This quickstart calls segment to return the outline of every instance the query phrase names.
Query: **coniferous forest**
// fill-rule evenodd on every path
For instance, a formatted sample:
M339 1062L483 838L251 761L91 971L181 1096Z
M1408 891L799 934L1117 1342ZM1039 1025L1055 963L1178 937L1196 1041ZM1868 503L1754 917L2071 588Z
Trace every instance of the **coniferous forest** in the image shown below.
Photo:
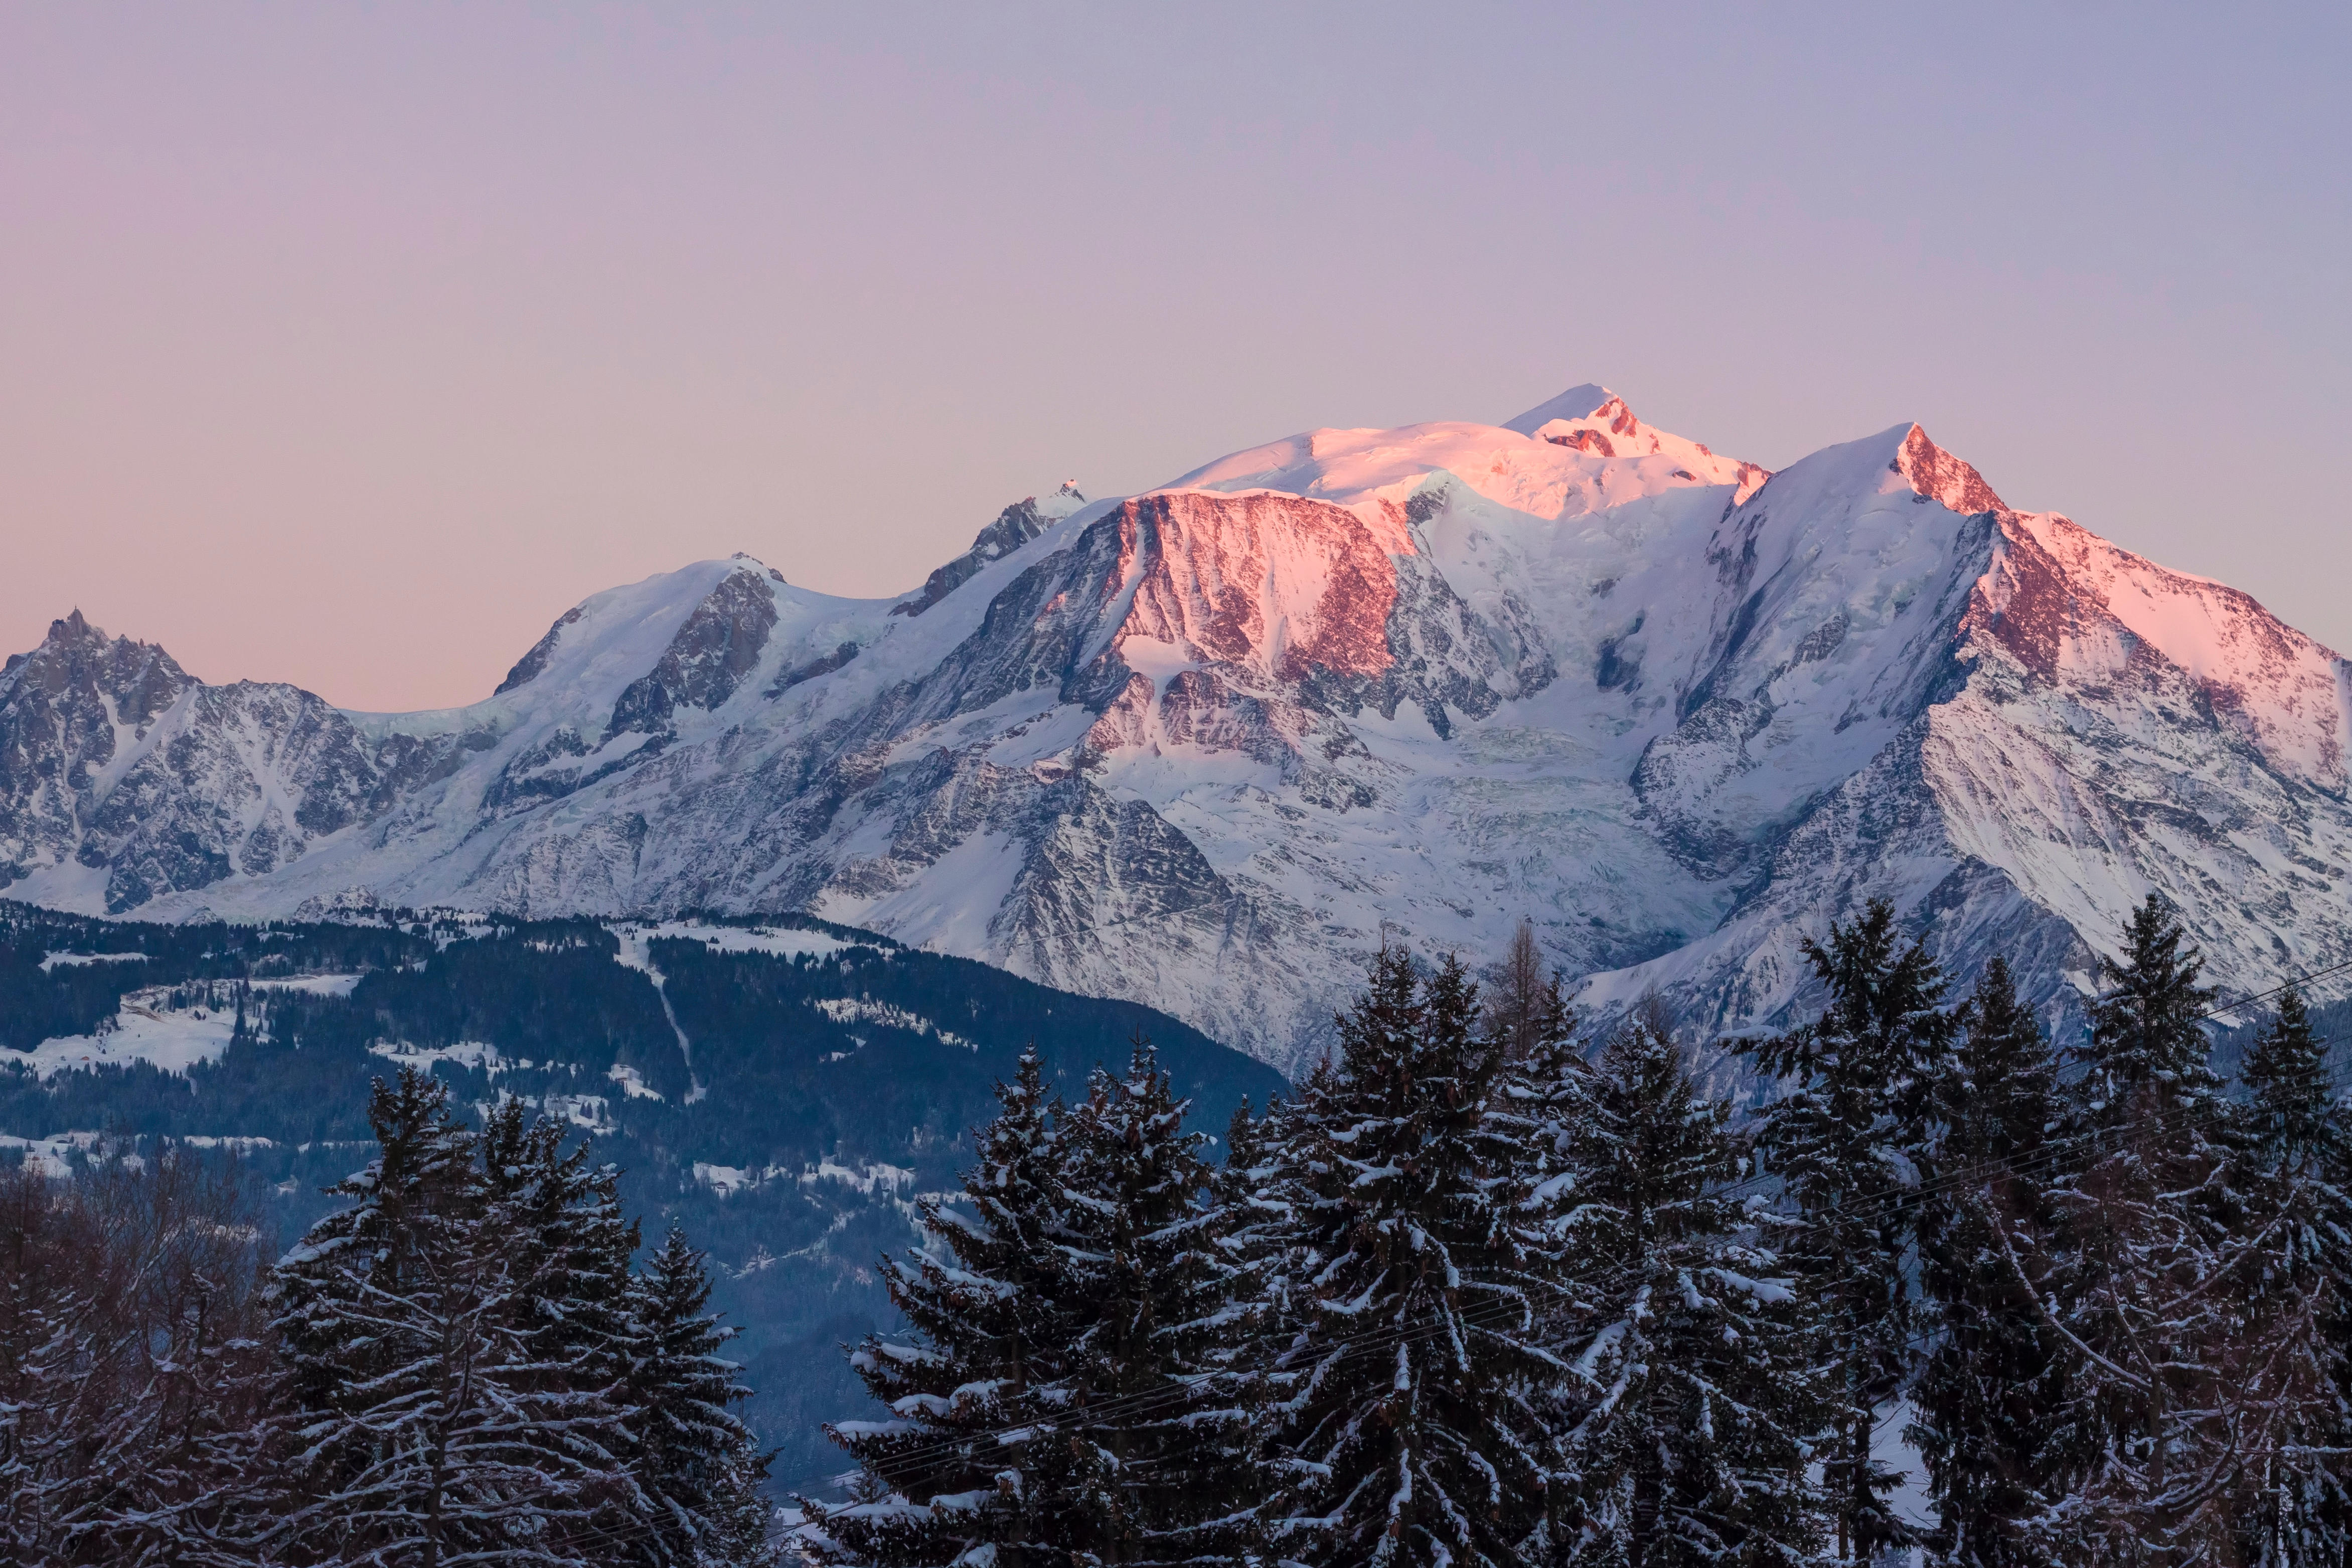
M333 1190L345 1202L273 1263L262 1253L236 1163L180 1154L117 1160L60 1183L29 1163L0 1175L0 1242L6 1270L0 1307L0 1558L20 1563L761 1563L774 1560L763 1456L730 1407L747 1394L719 1351L730 1334L711 1313L702 1256L674 1228L639 1261L639 1226L621 1215L613 1170L510 1098L477 1127L453 1114L446 1085L412 1068L377 1085L367 1110L377 1157Z
M1812 1022L1783 1033L1699 1052L1654 1002L1591 1036L1580 1029L1526 933L1482 987L1457 960L1428 967L1384 952L1341 1028L1341 1049L1290 1093L1234 1117L1222 1163L1190 1132L1148 1046L1073 1102L1047 1096L1033 1063L1007 1085L958 1200L926 1206L929 1246L887 1266L905 1326L852 1348L851 1363L889 1414L829 1428L856 1465L842 1499L802 1501L791 1542L814 1563L937 1568L951 1564L1670 1565L1910 1562L1963 1564L2343 1564L2352 1535L2347 1128L2325 1046L2294 990L2242 1050L2234 1089L2208 1062L2216 998L2166 906L2153 898L2136 913L2077 1042L2051 1041L1997 961L1963 993L1879 903L1805 950L1825 998ZM1925 1458L1925 1506L1897 1506L1895 1453ZM1705 1087L1720 1080L1772 1086L1745 1105Z
M686 921L644 941L640 969L621 962L621 922L488 921L441 914L375 914L371 923L170 924L94 921L0 900L0 1165L30 1152L58 1176L111 1157L236 1149L272 1258L344 1199L331 1191L371 1153L370 1082L408 1064L429 1069L469 1118L509 1097L558 1121L619 1168L619 1196L654 1238L678 1224L709 1253L714 1307L738 1332L730 1347L754 1394L737 1407L786 1479L838 1465L821 1424L865 1397L835 1347L893 1318L874 1263L908 1239L915 1195L951 1188L995 1102L992 1089L1034 1041L1049 1087L1071 1096L1140 1030L1213 1132L1244 1095L1261 1101L1285 1080L1271 1068L1144 1006L1059 992L972 961L905 950L873 933L786 918ZM142 1030L212 1030L205 1059L150 1061L121 1047ZM717 940L762 931L785 952L729 951ZM45 1041L98 1059L59 1064L29 1055Z
M1382 952L1325 1063L1210 1137L1147 1038L1079 1082L1021 1055L956 1188L914 1200L919 1247L879 1262L897 1323L842 1348L874 1402L824 1427L851 1468L825 1477L783 1475L734 1412L746 1394L701 1256L677 1228L650 1245L580 1130L509 1095L465 1109L432 1069L405 1065L366 1104L373 1155L290 1249L267 1246L235 1159L183 1148L0 1178L0 1553L21 1563L871 1564L877 1568L1465 1564L2344 1564L2351 1538L2352 1134L2319 1026L2291 988L2215 1067L2216 995L2165 904L2138 910L2074 1039L2053 1042L1998 961L1963 988L1877 903L1806 948L1822 1000L1801 1027L1731 1042L1686 1038L1656 999L1588 1028L1526 932L1491 971Z

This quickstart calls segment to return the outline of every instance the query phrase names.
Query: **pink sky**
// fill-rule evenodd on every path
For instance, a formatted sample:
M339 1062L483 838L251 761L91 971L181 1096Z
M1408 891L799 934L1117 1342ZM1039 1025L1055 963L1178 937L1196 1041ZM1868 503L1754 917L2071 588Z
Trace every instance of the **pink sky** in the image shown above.
M1649 422L1768 464L1914 417L2020 506L2054 509L2164 563L2235 583L2326 642L2352 648L2339 451L2352 397L2345 15L2083 8L1994 11L1450 7L89 6L0 8L0 652L30 647L68 608L166 647L204 679L288 679L355 709L446 706L481 698L558 613L591 591L744 549L810 587L867 595L910 588L1007 501L1072 478L1091 495L1148 487L1231 450L1310 426L1503 418L1578 380L1607 381Z

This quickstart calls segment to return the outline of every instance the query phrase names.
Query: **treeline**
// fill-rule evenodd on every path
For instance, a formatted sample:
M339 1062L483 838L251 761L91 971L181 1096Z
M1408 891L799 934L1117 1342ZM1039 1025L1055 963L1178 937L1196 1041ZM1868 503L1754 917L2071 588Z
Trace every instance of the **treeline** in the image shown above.
M368 1108L378 1154L333 1191L347 1202L271 1264L235 1163L182 1152L98 1159L62 1181L31 1163L0 1173L0 1562L68 1564L762 1564L772 1562L762 1457L730 1408L740 1397L700 1256L675 1228L638 1268L639 1227L621 1215L614 1169L509 1099L475 1129L451 1114L446 1085L413 1069L376 1086Z
M1064 1104L1024 1062L955 1200L924 1205L929 1247L884 1267L908 1328L856 1346L851 1363L887 1412L829 1428L858 1464L846 1501L805 1501L798 1549L821 1563L898 1565L1224 1564L1790 1564L1919 1557L1959 1564L2343 1563L2352 1535L2347 1130L2320 1042L2291 990L2229 1093L2206 1059L2214 995L2165 905L2137 910L2079 1045L2055 1050L1997 961L1964 998L1881 903L1805 950L1827 993L1820 1017L1781 1036L1735 1044L1771 1097L1748 1116L1708 1093L1655 1005L1584 1040L1525 931L1485 994L1457 962L1427 973L1387 952L1341 1027L1340 1051L1288 1097L1234 1121L1224 1165L1211 1164L1148 1048ZM1887 1458L1904 1428L1927 1467L1934 1523L1901 1517Z

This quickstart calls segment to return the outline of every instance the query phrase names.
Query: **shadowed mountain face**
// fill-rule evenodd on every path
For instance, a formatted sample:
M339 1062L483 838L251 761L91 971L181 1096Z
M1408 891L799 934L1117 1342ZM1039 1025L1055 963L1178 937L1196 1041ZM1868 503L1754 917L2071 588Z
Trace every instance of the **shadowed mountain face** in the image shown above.
M2000 947L2042 999L2063 1009L2146 890L2179 902L2221 982L2257 988L2347 952L2347 706L2341 660L2229 588L2155 567L2057 516L2014 511L1974 468L1906 424L1771 473L1646 425L1606 388L1580 387L1507 424L1313 432L1230 456L1145 495L1087 504L1074 489L1013 506L917 593L877 602L812 595L748 558L705 563L594 597L564 615L485 702L433 715L341 715L289 687L203 687L157 651L68 621L0 678L0 875L9 896L94 911L248 916L386 902L544 916L711 910L816 912L1086 993L1143 1000L1287 1068L1327 1041L1329 1016L1382 941L1491 953L1523 916L1601 1011L1657 986L1694 1016L1727 1029L1771 1024L1804 995L1801 940L1884 894L1963 972Z

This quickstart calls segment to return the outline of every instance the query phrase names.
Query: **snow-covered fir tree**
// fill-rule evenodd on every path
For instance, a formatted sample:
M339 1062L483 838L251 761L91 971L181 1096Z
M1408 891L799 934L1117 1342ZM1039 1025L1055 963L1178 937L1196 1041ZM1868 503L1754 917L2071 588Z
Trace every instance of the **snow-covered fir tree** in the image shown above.
M2063 1163L2048 1194L2053 1220L2044 1316L2068 1362L2042 1533L2046 1549L2066 1560L2137 1565L2229 1561L2235 1551L2249 1467L2274 1445L2299 1402L2292 1345L2257 1327L2247 1307L2266 1261L2248 1225L2252 1217L2231 1152L2233 1110L2210 1065L2202 1025L2214 994L2197 983L2200 963L2167 904L2150 894L2125 932L2125 962L2105 963L2106 988L2093 1006L2081 1077L2069 1086L2057 1131Z
M1725 1563L1791 1565L1811 1561L1822 1540L1821 1496L1808 1479L1809 1442L1830 1407L1805 1309L1777 1256L1759 1235L1763 1205L1731 1194L1749 1171L1742 1140L1729 1129L1729 1103L1706 1097L1654 1010L1639 1014L1611 1037L1584 1092L1586 1111L1570 1131L1580 1173L1569 1224L1579 1256L1607 1269L1585 1287L1590 1299L1565 1349L1574 1366L1556 1415L1577 1484L1574 1507L1542 1555L1552 1561L1641 1568Z
M1137 1563L1239 1562L1254 1549L1265 1487L1253 1418L1258 1378L1237 1351L1262 1331L1255 1275L1239 1250L1223 1246L1222 1211L1208 1200L1213 1174L1149 1044L1138 1040L1126 1073L1097 1072L1078 1106L1047 1106L1034 1054L1026 1057L963 1186L968 1214L940 1204L925 1212L941 1249L888 1266L891 1289L919 1342L869 1339L852 1360L898 1420L835 1426L872 1481L868 1495L843 1506L809 1508L816 1536L846 1560L929 1564L982 1552L999 1562Z
M519 1320L523 1245L478 1162L478 1139L449 1114L446 1085L406 1068L394 1084L378 1083L369 1106L379 1156L333 1190L355 1202L319 1222L274 1269L275 1331L284 1364L274 1516L260 1531L257 1556L397 1565L460 1562L541 1565L611 1561L611 1538L596 1528L600 1500L628 1488L617 1416L601 1391L572 1384L564 1360L538 1353L534 1325Z
M703 1256L674 1225L631 1284L626 1304L635 1343L620 1391L634 1478L646 1500L653 1538L637 1554L645 1561L687 1568L715 1563L751 1568L767 1556L768 1507L761 1491L768 1463L731 1406L751 1394L738 1381L739 1365L719 1354L734 1333L708 1310L711 1288Z
M1454 960L1423 982L1405 952L1388 949L1374 961L1367 992L1340 1023L1340 1052L1269 1121L1265 1201L1288 1211L1287 1296L1300 1328L1275 1365L1284 1382L1275 1411L1286 1479L1276 1543L1280 1553L1319 1564L1507 1563L1534 1535L1560 1480L1546 1427L1528 1391L1566 1370L1540 1343L1560 1270L1558 1241L1527 1214L1516 1146L1492 1112L1507 1051L1481 1028L1475 985Z
M2244 1130L2250 1142L2265 1159L2293 1169L2321 1174L2341 1168L2347 1156L2347 1136L2339 1104L2341 1094L2327 1066L2329 1043L2318 1037L2301 992L2290 984L2278 995L2276 1016L2248 1048L2240 1072L2252 1096Z
M639 1242L638 1227L622 1215L614 1167L592 1163L591 1143L583 1138L567 1149L567 1127L556 1119L529 1116L523 1102L509 1096L488 1111L478 1137L489 1227L509 1239L511 1283L505 1312L527 1360L543 1369L531 1376L534 1388L566 1399L578 1415L611 1417L606 1445L632 1479L599 1497L589 1530L610 1537L636 1539L649 1553L658 1553L659 1528L652 1500L633 1479L639 1467L629 1426L621 1420L625 1377L643 1352L631 1300L631 1261Z
M1576 1021L1558 975L1540 963L1529 925L1523 921L1496 974L1485 1010L1486 1032L1502 1058L1481 1132L1481 1147L1488 1158L1490 1189L1500 1198L1516 1194L1515 1215L1533 1272L1546 1280L1538 1293L1544 1344L1556 1351L1565 1325L1584 1321L1603 1309L1614 1262L1601 1256L1578 1224L1585 1213L1587 1142L1595 1117L1595 1074L1575 1034ZM1540 1462L1548 1477L1542 1515L1521 1551L1531 1561L1556 1561L1577 1541L1580 1502L1575 1459L1564 1452L1563 1436L1589 1386L1562 1366L1516 1392L1533 1409L1533 1427L1545 1435Z
M2062 1407L2064 1367L2036 1303L2039 1284L2047 1275L2044 1136L2056 1107L2057 1061L2032 1011L2020 1003L2007 965L1996 956L1965 1009L1965 1028L1958 1052L1933 1089L1933 1114L1937 1130L1927 1172L1930 1194L1919 1221L1920 1277L1932 1340L1912 1395L1917 1416L1909 1432L1923 1456L1940 1519L1933 1544L1961 1568L2028 1568L2047 1559L2029 1532L2045 1502L2038 1483L2051 1462L2053 1413Z
M852 1356L853 1369L892 1414L887 1420L835 1422L827 1429L874 1481L866 1495L842 1506L806 1502L811 1548L836 1561L891 1568L992 1563L1009 1568L1064 1568L1078 1523L1076 1477L1079 1463L1062 1427L1071 1411L1066 1354L1077 1335L1084 1304L1076 1298L1069 1249L1080 1244L1064 1192L1065 1152L1034 1051L1023 1056L1014 1082L998 1087L1003 1110L977 1137L976 1159L962 1179L963 1206L927 1197L918 1210L934 1247L884 1265L886 1284L910 1332L868 1338Z
M562 1365L572 1386L604 1389L615 1399L635 1349L631 1263L639 1243L639 1226L622 1214L615 1167L592 1163L592 1144L583 1139L566 1150L566 1126L553 1118L527 1117L524 1102L509 1097L489 1113L481 1131L479 1157L492 1215L512 1239L514 1283L510 1298L516 1327L539 1361Z
M1762 1112L1759 1142L1801 1226L1790 1238L1785 1257L1817 1300L1834 1376L1833 1438L1822 1456L1840 1558L1861 1561L1905 1534L1885 1500L1896 1476L1870 1452L1878 1405L1897 1394L1910 1369L1913 1313L1907 1266L1916 1219L1928 1087L1944 1069L1958 1023L1941 1005L1947 985L1936 963L1918 943L1900 941L1890 904L1878 899L1852 922L1832 922L1827 942L1806 942L1804 952L1830 994L1817 1022L1750 1047L1761 1072L1781 1081L1783 1093Z
M1080 1307L1062 1372L1069 1398L1065 1419L1077 1468L1078 1531L1069 1546L1081 1558L1112 1564L1235 1562L1254 1550L1267 1485L1255 1430L1262 1381L1240 1351L1261 1332L1265 1313L1249 1290L1250 1270L1219 1247L1224 1215L1207 1202L1212 1173L1201 1153L1206 1136L1183 1131L1187 1103L1177 1100L1150 1044L1137 1039L1124 1074L1096 1070L1086 1100L1064 1117L1065 1182L1071 1224L1071 1279Z
M2317 1037L2300 993L2290 986L2278 1000L2277 1014L2247 1052L2241 1073L2252 1100L2241 1131L2242 1173L2266 1261L2247 1307L2252 1338L2284 1342L2287 1353L2310 1386L2286 1418L2278 1442L2249 1468L2240 1521L2244 1561L2266 1565L2344 1563L2352 1552L2352 1493L2347 1493L2345 1451L2352 1449L2352 1401L2347 1401L2352 1333L2352 1140L2326 1061L2328 1045Z

